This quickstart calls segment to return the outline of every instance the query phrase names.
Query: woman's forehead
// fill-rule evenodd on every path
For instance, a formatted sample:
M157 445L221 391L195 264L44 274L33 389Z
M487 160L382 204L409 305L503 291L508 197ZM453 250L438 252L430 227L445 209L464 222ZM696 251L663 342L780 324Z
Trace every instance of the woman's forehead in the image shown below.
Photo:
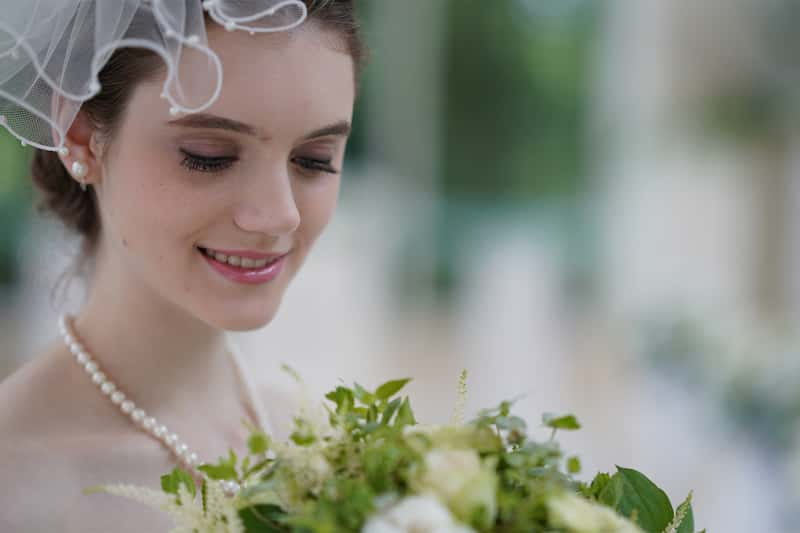
M219 57L222 69L222 84L219 96L205 112L252 124L269 137L275 130L288 131L297 128L301 131L350 119L355 95L354 66L352 58L335 47L329 46L330 36L322 35L322 31L298 31L251 35L245 32L228 32L220 28L209 31L209 45ZM187 100L201 101L209 96L215 77L206 55L196 53L183 56L177 77L181 93ZM168 103L159 96L164 77L154 83L139 99L142 106L160 105L163 109L165 122L172 118L168 114Z

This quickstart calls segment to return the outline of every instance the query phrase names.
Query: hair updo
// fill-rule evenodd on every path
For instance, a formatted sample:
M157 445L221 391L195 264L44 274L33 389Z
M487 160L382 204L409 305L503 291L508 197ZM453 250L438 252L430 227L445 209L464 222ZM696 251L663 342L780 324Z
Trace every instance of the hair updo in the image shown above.
M31 177L37 191L39 210L52 212L68 228L77 232L82 238L84 260L96 250L100 232L100 222L96 196L92 188L83 191L64 166L57 152L35 149L31 167ZM81 106L92 125L107 143L111 140L134 87L139 83L156 77L164 67L162 59L151 51L139 48L121 48L116 50L98 74L101 91ZM308 10L308 19L336 32L343 37L347 52L353 57L357 76L365 55L355 12L355 0L303 0ZM206 14L206 24L214 23Z

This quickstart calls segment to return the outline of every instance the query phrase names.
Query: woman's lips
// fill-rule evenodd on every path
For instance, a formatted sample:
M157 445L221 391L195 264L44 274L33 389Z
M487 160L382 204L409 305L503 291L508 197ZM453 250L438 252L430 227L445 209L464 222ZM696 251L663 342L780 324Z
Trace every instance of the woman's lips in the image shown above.
M250 267L244 267L220 261L205 249L199 248L198 250L206 261L217 273L230 280L238 283L249 284L261 284L275 279L282 271L285 258L288 253L271 260L262 266ZM236 257L244 257L251 254L244 254Z

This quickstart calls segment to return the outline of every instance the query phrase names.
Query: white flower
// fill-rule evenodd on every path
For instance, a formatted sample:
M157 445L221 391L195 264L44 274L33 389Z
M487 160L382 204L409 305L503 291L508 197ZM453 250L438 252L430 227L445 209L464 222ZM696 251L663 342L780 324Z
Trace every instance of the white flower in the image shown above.
M480 457L475 450L450 450L434 449L427 453L424 459L425 471L420 479L422 486L432 490L444 501L451 501L461 491L463 487L480 473L481 469Z
M550 499L547 503L551 521L554 526L564 528L571 533L642 533L641 529L632 522L614 512L611 508L592 502L573 493L565 492Z
M206 497L207 511L203 510L199 497L193 498L184 484L178 485L178 496L183 504L177 505L175 496L149 488L123 484L105 485L97 489L103 492L124 497L159 509L169 514L173 519L175 526L169 533L244 533L244 527L238 516L237 504L238 500L234 498L227 498L218 481L209 481L207 485L207 493Z
M476 450L440 449L435 448L426 454L424 460L424 469L415 484L416 491L422 493L432 493L448 505L452 512L461 520L468 521L477 509L484 508L484 522L487 527L494 522L496 511L496 482L495 463L491 461L482 462Z
M324 454L324 443L316 442L306 446L295 445L292 441L281 444L276 444L274 448L282 466L275 479L276 483L273 491L264 495L273 500L277 499L276 503L289 512L295 512L307 502L309 493L318 495L324 484L334 471Z
M455 521L447 508L432 495L424 496L410 496L387 508L379 514L371 518L362 529L362 533L474 533L473 530Z

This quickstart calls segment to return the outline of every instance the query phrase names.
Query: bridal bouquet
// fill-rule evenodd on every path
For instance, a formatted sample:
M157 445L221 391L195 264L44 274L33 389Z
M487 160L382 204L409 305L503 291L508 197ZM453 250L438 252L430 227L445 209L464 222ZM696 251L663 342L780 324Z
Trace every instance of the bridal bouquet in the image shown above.
M530 438L525 420L513 415L510 400L480 412L474 420L464 422L465 376L461 376L458 402L452 424L437 426L417 425L408 397L398 395L409 379L390 381L373 390L340 386L325 396L329 403L318 409L300 409L288 442L275 442L265 433L252 430L246 454L240 458L233 450L216 464L201 465L208 478L198 486L189 473L177 468L161 478L162 491L127 485L107 485L91 489L131 498L170 513L178 532L316 533L464 533L477 532L508 533L553 532L586 533L694 533L691 494L674 510L667 495L644 475L632 469L618 467L614 474L599 473L589 484L572 477L581 470L578 457L565 457L554 437L559 430L576 430L580 425L574 416L544 415L543 423L550 435L545 441ZM242 488L233 494L225 490L235 483Z

